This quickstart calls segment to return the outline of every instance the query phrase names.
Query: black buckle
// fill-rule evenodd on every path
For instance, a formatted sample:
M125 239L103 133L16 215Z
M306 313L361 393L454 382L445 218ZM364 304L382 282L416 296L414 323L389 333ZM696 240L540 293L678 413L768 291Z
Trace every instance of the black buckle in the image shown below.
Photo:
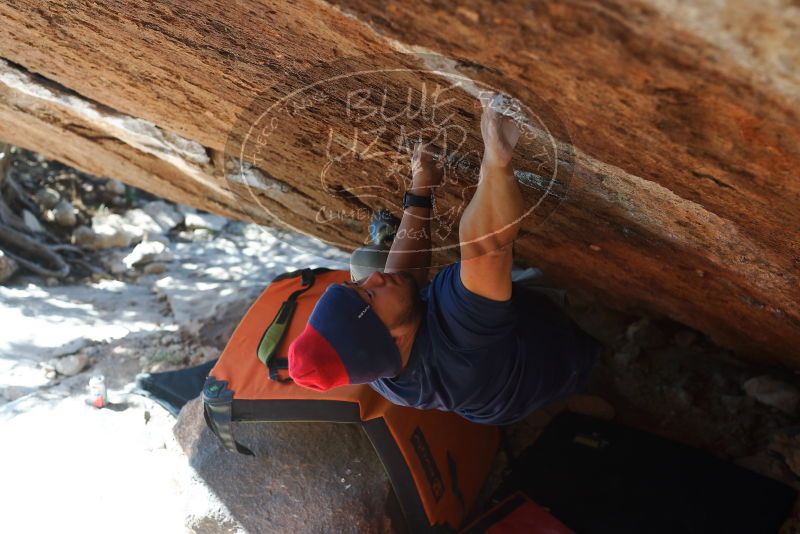
M203 391L204 418L208 426L226 450L252 456L256 455L248 448L235 441L232 430L231 419L232 411L233 391L227 388L227 382L218 380L209 375L206 380Z

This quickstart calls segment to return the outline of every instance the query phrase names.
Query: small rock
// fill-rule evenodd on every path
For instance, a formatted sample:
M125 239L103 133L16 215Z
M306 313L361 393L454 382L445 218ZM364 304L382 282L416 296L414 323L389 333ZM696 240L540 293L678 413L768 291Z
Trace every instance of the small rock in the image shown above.
M187 228L192 229L203 229L218 232L222 230L228 221L226 218L211 214L190 213L185 215L184 223Z
M157 223L155 219L143 210L137 208L127 211L123 217L125 221L138 228L145 234L160 234L162 231L162 227Z
M47 287L54 287L58 285L59 285L59 281L57 278L53 277L49 277L45 278L45 283Z
M48 209L43 212L42 217L43 220L48 223L55 223L55 217L54 213L52 209Z
M94 231L90 228L86 226L79 226L73 231L72 238L73 243L76 245L89 248L93 247L95 239L95 235Z
M130 268L123 261L127 254L121 251L110 251L102 253L100 260L101 264L107 272L113 275L119 275L127 272Z
M0 250L0 283L3 283L16 273L19 267L16 261L10 257L6 256L2 250Z
M158 224L163 232L167 232L180 224L184 221L184 215L175 206L171 205L164 201L152 201L143 206L143 210Z
M143 272L146 274L161 274L167 271L167 266L163 263L157 262L152 263L144 265Z
M104 186L105 191L113 195L118 196L123 196L126 192L126 188L125 184L117 180L109 179Z
M681 348L688 348L692 346L696 342L697 338L697 332L688 329L684 329L679 331L674 335L673 340L676 345Z
M613 357L615 363L621 366L628 366L637 359L640 354L641 350L639 346L631 342L627 342L624 346L615 353Z
M744 383L743 388L747 395L766 405L773 407L789 415L795 415L800 401L800 391L792 385L780 381L767 376L759 376L749 379Z
M109 202L111 206L119 208L122 208L127 206L128 202L126 198L122 196L114 196L110 198Z
M32 231L38 233L45 232L44 228L34 214L27 210L22 210L22 216L24 224Z
M627 339L632 342L643 348L655 348L663 346L667 340L661 329L647 318L644 318L629 325L626 332Z
M54 208L59 202L61 198L59 193L55 190L48 187L37 190L34 199L39 205L41 207L48 210Z
M106 215L98 215L92 218L92 229L95 233L95 237L91 246L95 249L101 249L119 247L127 247L141 240L144 236L144 231L117 214L108 214Z
M70 376L76 375L88 366L89 362L88 357L83 354L77 354L73 355L69 355L54 361L54 367L57 372L63 375Z
M214 232L206 229L195 229L191 230L180 231L177 235L180 240L189 241L208 241L213 240L214 236Z
M130 268L154 262L168 262L174 259L173 255L169 248L163 243L155 241L149 241L138 244L129 255L125 257L122 261Z
M129 269L127 265L120 259L114 258L104 262L104 266L105 266L108 272L114 275L120 275L126 273Z
M62 200L52 209L54 221L61 226L73 227L77 222L77 218L74 206L69 202L65 200Z

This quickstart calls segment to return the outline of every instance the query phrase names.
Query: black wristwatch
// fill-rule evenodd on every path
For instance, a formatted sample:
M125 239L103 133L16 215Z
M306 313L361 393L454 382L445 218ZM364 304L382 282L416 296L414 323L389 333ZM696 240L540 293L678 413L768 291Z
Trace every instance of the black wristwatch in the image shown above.
M404 210L410 207L421 207L431 209L433 208L433 195L428 196L424 196L416 195L406 191L404 195L403 202L403 208Z

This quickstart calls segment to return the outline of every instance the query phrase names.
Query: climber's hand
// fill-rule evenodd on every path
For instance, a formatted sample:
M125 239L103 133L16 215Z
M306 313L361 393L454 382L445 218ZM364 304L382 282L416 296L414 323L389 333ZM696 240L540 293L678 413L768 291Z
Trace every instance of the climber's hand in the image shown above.
M498 112L490 105L496 93L481 93L480 99L483 110L481 120L481 131L484 143L483 165L499 168L509 167L514 149L520 137L520 131L513 119Z
M411 193L423 196L427 196L433 193L432 189L440 184L443 178L444 166L444 155L436 153L436 147L431 143L416 143L411 159L412 177L412 185L410 191ZM434 159L434 155L439 155L438 160Z

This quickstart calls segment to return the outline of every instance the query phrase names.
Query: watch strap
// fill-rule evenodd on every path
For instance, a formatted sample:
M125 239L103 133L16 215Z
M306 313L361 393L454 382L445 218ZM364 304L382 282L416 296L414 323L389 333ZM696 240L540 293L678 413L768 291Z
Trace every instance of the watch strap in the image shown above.
M421 207L431 209L433 206L433 195L426 196L416 195L407 191L404 193L403 206L404 210L409 207Z

